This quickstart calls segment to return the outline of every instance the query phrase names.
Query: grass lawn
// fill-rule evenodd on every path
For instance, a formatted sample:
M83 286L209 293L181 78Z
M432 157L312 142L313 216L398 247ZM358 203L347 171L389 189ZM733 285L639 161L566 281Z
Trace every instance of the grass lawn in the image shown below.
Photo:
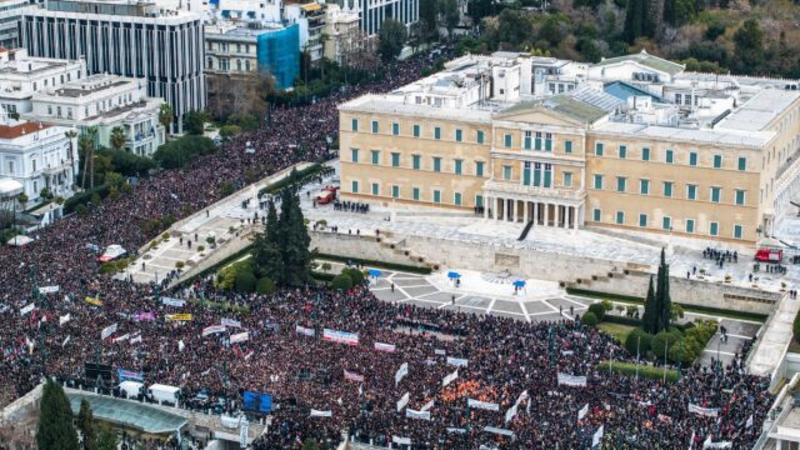
M620 344L624 344L627 337L630 333L635 327L628 325L604 322L601 322L598 326L598 328L612 335Z

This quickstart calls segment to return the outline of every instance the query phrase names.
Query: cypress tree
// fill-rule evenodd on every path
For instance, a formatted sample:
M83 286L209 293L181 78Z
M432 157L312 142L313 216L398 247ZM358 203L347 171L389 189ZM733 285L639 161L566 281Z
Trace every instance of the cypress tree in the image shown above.
M283 256L284 270L284 281L287 286L302 286L310 280L310 271L311 255L309 250L310 240L298 199L294 192L286 190L283 195L280 219L280 226L282 241L281 252Z
M658 278L656 295L658 308L657 310L658 324L658 331L669 329L671 317L671 300L669 292L669 266L666 262L665 257L665 250L662 248L660 265L658 271Z
M79 446L77 434L73 424L73 417L69 402L61 386L48 379L44 385L40 408L40 413L36 436L37 448L41 450L78 450Z
M642 326L645 332L656 335L657 331L656 319L655 319L657 307L652 274L649 280L649 285L644 307L644 312L642 318Z
M281 239L279 232L279 226L277 213L274 204L270 201L264 232L255 237L253 252L253 260L256 271L260 277L266 276L273 280L276 284L282 284L285 272L280 246Z
M97 446L93 420L93 414L90 406L87 400L83 399L81 403L77 421L78 428L81 433L83 445L83 450L97 450Z

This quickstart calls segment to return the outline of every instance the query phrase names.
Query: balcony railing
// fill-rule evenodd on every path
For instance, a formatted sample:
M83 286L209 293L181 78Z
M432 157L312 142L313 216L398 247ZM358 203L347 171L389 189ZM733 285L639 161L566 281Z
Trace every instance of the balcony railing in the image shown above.
M571 189L551 187L531 186L521 184L517 182L507 182L490 180L484 183L484 191L489 191L497 193L503 193L514 194L524 196L549 198L576 201L581 201L586 197L586 192L581 189Z

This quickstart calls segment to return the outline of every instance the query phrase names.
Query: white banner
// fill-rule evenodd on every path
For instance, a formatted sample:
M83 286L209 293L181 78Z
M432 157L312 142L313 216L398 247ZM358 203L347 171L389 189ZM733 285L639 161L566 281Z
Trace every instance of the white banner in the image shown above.
M20 314L23 316L33 311L34 308L35 310L35 304L33 303L31 303L20 309Z
M451 357L447 357L446 361L448 365L460 367L467 367L468 365L468 360L466 359L457 358Z
M177 307L182 307L185 305L185 301L180 299L169 297L161 297L161 301L163 305Z
M178 343L178 351L181 352L184 350L185 346L183 340L179 340Z
M202 330L202 337L205 337L212 334L225 332L226 331L226 327L222 325L214 325L206 327Z
M332 417L332 411L328 410L327 411L323 411L312 409L311 409L310 413L310 417Z
M397 371L395 375L395 381L396 387L402 379L408 374L408 363L404 362Z
M411 439L407 437L404 437L392 436L392 442L397 444L400 445L406 445L410 446L411 444Z
M67 314L59 317L59 326L61 326L71 320L71 314L69 313Z
M397 403L397 412L399 412L408 404L410 397L410 393L406 392Z
M374 344L374 349L378 351L390 353L394 353L396 350L396 346L391 344L376 342Z
M466 429L462 428L449 427L446 429L448 433L453 433L462 434L466 433Z
M453 381L458 378L458 369L457 369L453 372L445 376L442 381L442 387L446 387L447 386Z
M752 413L746 422L745 426L747 427L745 428L750 428L753 426L754 420Z
M59 292L60 288L57 284L52 286L47 286L39 287L38 291L42 294L46 294Z
M315 331L313 328L309 328L298 325L296 325L296 333L302 335L313 337L315 336Z
M241 322L233 319L223 318L220 322L222 326L237 328L241 328Z
M130 338L129 344L131 345L142 342L142 338L141 334L139 334L137 335L131 339Z
M113 339L112 340L113 343L121 342L129 339L130 335L130 334L127 333L123 335L115 338Z
M698 405L692 404L690 403L688 406L688 412L693 413L703 416L712 417L717 417L719 413L719 408L705 408Z
M434 405L434 399L432 399L424 405L422 407L420 410L421 411L429 411Z
M428 421L431 420L431 415L429 411L420 411L414 410L410 408L406 408L406 417L414 419L424 420Z
M487 426L482 430L485 432L512 437L513 439L514 434L511 430L498 428L496 427Z
M468 407L473 408L494 411L499 411L499 404L495 403L486 402L470 398L469 397L467 403Z
M71 340L71 336L67 336L63 342L62 343L62 347L63 347Z
M559 386L560 385L583 387L587 385L587 376L577 376L558 372L557 376Z
M234 343L244 342L249 340L249 332L240 332L242 333L232 334L230 337L230 344L236 344Z
M579 410L578 415L578 421L582 420L588 413L589 411L589 404L587 403L584 407Z
M434 351L435 355L443 356L446 355L446 350L444 349L435 349Z
M728 441L712 442L711 440L711 436L709 436L703 444L703 449L723 449L732 448L732 442Z
M105 328L101 331L101 340L104 340L115 333L117 331L118 325L119 324L115 323Z
M506 424L512 420L516 415L518 410L518 406L519 405L515 404L506 411L505 416L505 422Z
M594 434L593 437L592 446L593 448L600 445L601 442L604 435L604 427L602 424Z

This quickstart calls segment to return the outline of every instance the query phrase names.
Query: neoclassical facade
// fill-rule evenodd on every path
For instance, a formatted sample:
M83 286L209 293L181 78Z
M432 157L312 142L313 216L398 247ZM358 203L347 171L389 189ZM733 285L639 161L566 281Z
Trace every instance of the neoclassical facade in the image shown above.
M728 77L710 82L701 74L683 73L679 65L643 53L600 63L596 66L555 64L558 60L503 53L485 57L468 56L449 63L444 71L385 95L367 95L340 105L340 155L343 198L471 210L485 218L543 226L569 228L595 226L753 243L771 235L775 222L788 212L788 201L798 190L800 115L800 94L790 81ZM537 83L555 86L537 95Z

